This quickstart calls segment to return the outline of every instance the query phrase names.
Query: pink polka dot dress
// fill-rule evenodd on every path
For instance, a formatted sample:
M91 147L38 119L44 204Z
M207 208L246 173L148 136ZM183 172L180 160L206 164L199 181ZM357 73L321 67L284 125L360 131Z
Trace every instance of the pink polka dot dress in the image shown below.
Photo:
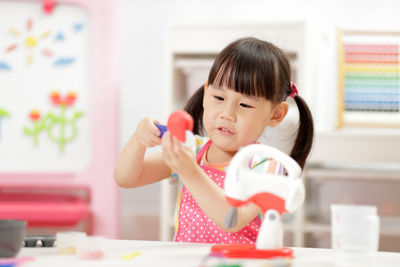
M176 214L175 236L173 241L180 242L207 243L230 244L238 243L245 244L254 244L261 224L261 221L259 217L254 218L249 224L239 231L234 233L226 232L220 228L205 214L191 194L183 184L179 181L178 200ZM212 181L222 188L224 187L225 172L221 170L205 165L200 163L200 166ZM201 149L196 158L198 162L199 162L207 150L211 143L209 140Z

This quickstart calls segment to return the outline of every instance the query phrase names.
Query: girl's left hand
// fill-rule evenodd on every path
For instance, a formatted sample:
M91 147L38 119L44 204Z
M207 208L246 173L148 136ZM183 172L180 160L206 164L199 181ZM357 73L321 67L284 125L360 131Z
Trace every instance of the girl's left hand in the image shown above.
M177 173L181 176L189 176L195 173L198 166L196 162L194 154L191 148L186 146L177 139L168 131L163 136L161 141L163 157L166 163L170 168L172 170Z

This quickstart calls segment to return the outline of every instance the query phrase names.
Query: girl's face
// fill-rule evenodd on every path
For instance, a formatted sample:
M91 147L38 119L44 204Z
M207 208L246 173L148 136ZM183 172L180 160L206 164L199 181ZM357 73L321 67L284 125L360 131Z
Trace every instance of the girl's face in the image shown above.
M274 107L271 101L267 100L263 97L248 96L223 87L219 88L211 84L205 89L203 101L204 112L203 115L203 122L205 131L212 141L215 146L227 152L236 152L241 147L255 142L262 133L265 127L270 124L274 111Z

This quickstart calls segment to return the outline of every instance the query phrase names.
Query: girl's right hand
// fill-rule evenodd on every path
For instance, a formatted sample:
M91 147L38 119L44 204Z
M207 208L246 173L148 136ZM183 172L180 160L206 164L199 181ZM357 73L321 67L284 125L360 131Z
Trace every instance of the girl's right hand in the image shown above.
M157 126L154 124L158 122L149 117L146 117L139 123L136 130L134 134L134 138L142 145L147 147L151 147L156 146L161 144L161 139L160 137L161 133Z

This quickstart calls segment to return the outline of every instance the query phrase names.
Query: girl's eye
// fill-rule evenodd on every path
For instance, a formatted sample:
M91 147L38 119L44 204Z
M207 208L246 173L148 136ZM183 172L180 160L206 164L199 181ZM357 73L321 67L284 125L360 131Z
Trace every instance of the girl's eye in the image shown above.
M223 97L215 95L214 98L219 101L223 101L225 99Z
M240 103L240 106L246 108L253 108L253 106L243 103Z

